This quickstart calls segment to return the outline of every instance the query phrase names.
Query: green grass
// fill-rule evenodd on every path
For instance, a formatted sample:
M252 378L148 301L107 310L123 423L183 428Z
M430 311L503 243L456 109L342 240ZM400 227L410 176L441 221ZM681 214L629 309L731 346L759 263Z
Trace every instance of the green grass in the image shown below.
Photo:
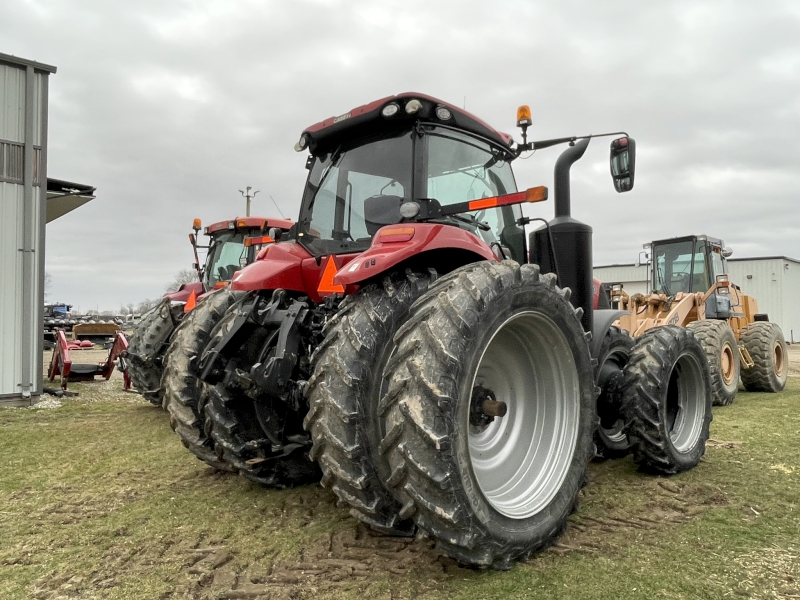
M780 395L740 393L733 406L715 409L709 449L703 462L693 471L668 479L637 474L630 458L592 465L580 508L558 545L508 572L479 572L461 569L437 553L425 539L411 543L369 536L336 502L332 494L317 486L281 491L264 490L236 476L214 473L188 453L170 430L166 414L136 397L116 392L119 382L72 385L81 395L52 410L0 409L0 598L402 598L668 598L800 598L800 380L794 378Z

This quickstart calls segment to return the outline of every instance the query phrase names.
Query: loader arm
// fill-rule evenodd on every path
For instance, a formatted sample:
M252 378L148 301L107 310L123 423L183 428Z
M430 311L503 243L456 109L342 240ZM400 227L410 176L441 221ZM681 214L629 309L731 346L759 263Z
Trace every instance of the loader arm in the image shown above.
M623 292L619 301L620 309L628 312L614 323L619 327L630 332L633 337L638 338L645 332L652 328L665 325L677 325L683 327L693 321L705 319L705 293L679 293L670 297L663 294L652 294L648 295L638 294L628 295Z

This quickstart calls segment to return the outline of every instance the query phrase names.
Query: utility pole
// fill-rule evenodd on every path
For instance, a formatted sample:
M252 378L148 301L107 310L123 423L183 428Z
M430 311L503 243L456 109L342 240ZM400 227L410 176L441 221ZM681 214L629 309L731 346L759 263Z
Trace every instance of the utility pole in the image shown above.
M255 191L252 195L250 194L251 186L246 186L246 192L243 190L239 190L243 197L245 197L247 201L246 204L246 217L250 217L250 208L251 198L254 198L255 196L260 190Z

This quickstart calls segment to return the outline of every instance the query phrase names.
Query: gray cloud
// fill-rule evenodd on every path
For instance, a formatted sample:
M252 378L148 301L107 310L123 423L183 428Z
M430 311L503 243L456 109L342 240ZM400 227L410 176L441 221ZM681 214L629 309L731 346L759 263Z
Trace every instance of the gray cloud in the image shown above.
M636 190L617 196L608 176L606 140L593 140L584 159L573 167L573 213L594 227L596 263L634 262L643 241L689 233L706 233L724 238L739 256L782 254L800 258L799 215L800 47L797 36L800 13L792 1L755 5L749 2L427 2L308 1L294 2L207 1L112 3L95 0L5 2L0 29L1 51L59 66L51 81L49 175L98 186L98 199L48 226L48 269L53 277L53 298L89 307L109 308L159 294L175 272L192 262L186 235L195 216L209 223L245 211L238 190L249 184L260 190L254 210L275 215L270 193L288 216L296 216L305 175L304 158L291 150L303 127L374 99L408 90L422 91L467 108L499 129L513 132L516 106L525 102L533 109L535 139L624 129L639 141ZM558 150L550 148L515 164L519 186L550 185ZM531 208L531 215L550 217L553 203Z

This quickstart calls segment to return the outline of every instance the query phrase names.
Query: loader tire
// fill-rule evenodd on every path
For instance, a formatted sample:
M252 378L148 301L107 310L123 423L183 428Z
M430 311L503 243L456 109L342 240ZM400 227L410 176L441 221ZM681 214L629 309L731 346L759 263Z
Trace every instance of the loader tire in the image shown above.
M223 317L228 307L232 305L242 293L222 289L208 296L186 315L174 334L165 358L165 367L161 386L164 390L164 407L170 415L170 425L179 436L184 446L198 458L215 469L234 472L234 467L220 458L208 433L206 409L208 398L208 386L199 379L199 358L210 338L211 332Z
M629 454L631 446L621 408L624 388L624 370L635 342L628 332L611 326L606 333L597 356L596 384L601 390L597 400L597 407L599 423L594 435L595 447L595 461L620 458Z
M465 266L438 280L413 306L409 318L394 337L398 348L387 364L388 389L379 406L379 414L386 418L386 432L378 450L386 454L392 469L388 484L401 504L400 518L410 518L434 539L447 555L470 567L506 569L533 552L545 548L564 532L568 515L574 510L593 451L592 435L596 424L594 373L587 340L578 311L569 302L569 290L556 287L554 274L540 275L538 265L485 261ZM493 398L506 404L506 416L488 417L487 401Z
M246 395L243 390L227 385L224 380L208 387L206 434L213 439L217 451L225 462L233 466L243 477L262 486L280 489L318 482L321 476L318 465L309 459L310 438L302 429L302 418L286 408L286 402L279 402L274 406L261 399L261 411L270 410L274 429L268 433L263 429L254 399ZM224 369L249 371L252 361L247 349L258 351L257 344L245 343L239 353L224 364ZM212 339L226 335L236 317L239 305L229 309L212 334ZM277 453L272 450L277 440L284 449ZM277 340L277 329L264 339Z
M311 433L314 443L310 456L319 463L323 471L322 485L333 490L340 501L349 505L351 514L375 530L388 534L411 535L415 529L413 521L400 519L398 514L401 507L385 485L391 471L385 457L377 451L383 432L376 408L385 389L384 368L395 346L391 339L407 317L410 306L428 287L433 275L419 275L409 272L386 275L380 283L372 284L342 301L338 312L325 329L325 340L311 357L314 368L306 393L310 408L303 425Z
M742 331L741 340L754 362L754 366L741 370L741 380L748 392L769 392L774 393L782 391L785 387L788 374L788 352L786 343L780 327L775 323L759 321L750 324Z
M163 369L163 359L168 347L170 337L175 329L178 319L171 309L171 301L165 298L157 305L143 316L130 338L127 353L128 371L132 386L146 399L152 404L161 407L163 402L163 391L161 387L161 380Z
M689 470L698 464L704 454L712 413L712 387L704 349L698 339L687 329L675 326L663 326L650 329L638 339L632 350L625 371L623 410L628 425L634 460L639 469L646 472L669 475Z
M702 320L689 323L686 327L693 332L700 342L706 354L710 372L713 392L713 405L720 406L727 406L733 403L738 389L740 370L740 360L737 342L733 331L727 321L719 320Z

